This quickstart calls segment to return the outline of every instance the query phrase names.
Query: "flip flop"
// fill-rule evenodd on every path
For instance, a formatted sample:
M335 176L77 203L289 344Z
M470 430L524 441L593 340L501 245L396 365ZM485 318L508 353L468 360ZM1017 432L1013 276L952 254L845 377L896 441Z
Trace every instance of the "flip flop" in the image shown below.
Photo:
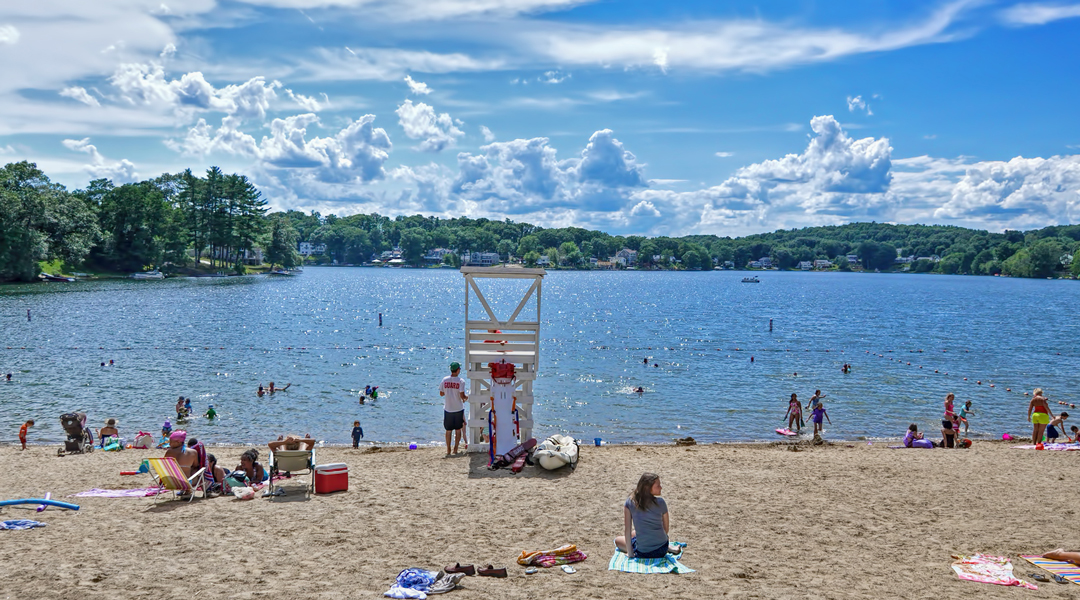
M1061 575L1055 574L1053 576L1054 581L1060 584L1065 584L1070 583L1070 581Z
M1051 581L1047 577L1039 573L1029 573L1029 577L1033 580L1045 583Z

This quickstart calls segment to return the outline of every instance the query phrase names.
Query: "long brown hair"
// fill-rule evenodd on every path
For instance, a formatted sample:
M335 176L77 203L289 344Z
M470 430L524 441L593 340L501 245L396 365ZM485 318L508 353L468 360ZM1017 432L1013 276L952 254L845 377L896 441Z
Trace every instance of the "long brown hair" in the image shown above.
M631 498L636 507L641 510L646 510L656 504L656 500L651 491L654 484L659 478L658 474L648 473L644 473L639 480L633 493Z

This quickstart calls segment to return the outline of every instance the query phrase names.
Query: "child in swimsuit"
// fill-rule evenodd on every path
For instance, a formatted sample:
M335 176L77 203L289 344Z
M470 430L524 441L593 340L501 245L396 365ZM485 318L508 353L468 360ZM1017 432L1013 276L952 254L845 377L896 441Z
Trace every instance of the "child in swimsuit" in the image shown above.
M951 428L954 414L955 416L954 405L954 393L948 393L944 403L944 414L941 426Z
M1069 442L1075 443L1080 442L1080 429L1076 425L1069 427L1074 436L1070 437L1066 436Z
M972 404L971 400L965 402L959 413L960 419L964 424L964 434L967 434L969 425L967 417L974 414L971 410Z
M819 402L812 412L811 414L814 427L814 435L816 436L824 429L822 424L823 418L828 420L831 426L831 420L828 416L823 403Z
M788 429L791 430L793 424L797 425L795 431L801 431L801 404L797 398L797 394L793 393L789 402L789 405L785 417L788 418Z
M1060 434L1059 435L1058 428L1064 429L1063 421L1068 418L1068 412L1062 412L1050 421L1046 428L1046 438L1048 442L1055 443Z

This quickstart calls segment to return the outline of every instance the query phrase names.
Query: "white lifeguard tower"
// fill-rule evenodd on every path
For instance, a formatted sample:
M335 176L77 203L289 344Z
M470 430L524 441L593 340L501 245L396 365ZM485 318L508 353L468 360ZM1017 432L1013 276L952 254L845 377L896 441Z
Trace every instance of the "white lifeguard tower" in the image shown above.
M480 443L480 435L487 430L490 405L490 373L488 364L503 361L514 364L516 369L515 395L521 441L532 438L533 418L533 386L539 363L542 277L547 274L543 268L493 267L463 267L459 270L464 275L466 286L465 364L470 387L467 425L469 446L472 451L485 451L487 446ZM511 316L502 320L494 312L477 281L489 279L533 279ZM469 309L473 295L484 309L487 319L471 319ZM518 317L531 299L535 299L535 321L519 321Z

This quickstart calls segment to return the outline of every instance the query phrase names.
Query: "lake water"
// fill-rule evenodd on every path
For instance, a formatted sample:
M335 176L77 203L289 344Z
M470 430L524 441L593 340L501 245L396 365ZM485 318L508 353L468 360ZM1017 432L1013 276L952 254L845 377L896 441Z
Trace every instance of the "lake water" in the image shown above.
M543 281L541 364L534 389L537 438L559 432L616 442L662 442L689 435L701 441L774 440L792 391L805 403L817 388L823 390L831 423L825 436L832 439L899 438L911 421L936 436L945 393L974 402L971 438L1029 433L1024 392L1043 386L1057 411L1056 401L1080 402L1077 389L1080 289L1076 282L951 276L780 272L763 273L759 284L742 284L740 272L551 272ZM19 424L35 418L32 442L58 442L64 438L57 417L67 411L86 411L95 430L108 417L116 417L125 436L140 429L157 434L179 395L192 397L199 415L213 402L218 420L192 419L185 428L207 442L263 443L282 433L309 433L328 443L348 443L352 420L361 420L369 441L427 443L442 439L442 403L436 388L452 360L463 360L465 279L457 271L351 268L310 268L300 276L116 281L0 286L0 371L13 373L15 381L0 384L0 442L16 442ZM497 306L517 305L523 282L487 285ZM288 392L257 398L255 388L270 381L293 384ZM379 385L380 400L359 406L356 393L367 385Z

